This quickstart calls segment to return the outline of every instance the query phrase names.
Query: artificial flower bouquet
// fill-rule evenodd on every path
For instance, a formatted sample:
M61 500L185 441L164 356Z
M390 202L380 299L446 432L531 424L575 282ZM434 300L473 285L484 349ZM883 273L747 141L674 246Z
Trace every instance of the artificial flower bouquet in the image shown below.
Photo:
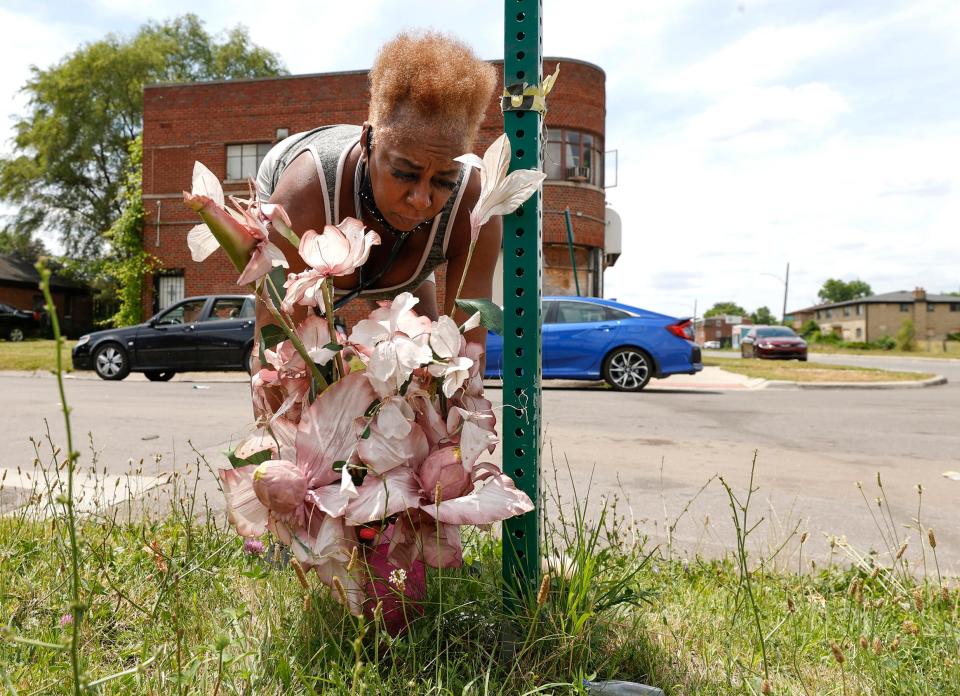
M485 525L534 510L533 502L487 458L496 445L495 414L483 393L480 344L465 341L464 332L481 324L497 329L499 308L488 301L457 300L462 308L482 308L460 326L448 315L432 321L415 313L417 301L409 292L381 304L344 336L335 324L333 277L350 274L365 263L379 236L353 217L298 236L282 208L259 200L254 190L246 201L231 197L228 208L218 178L197 161L191 190L183 199L204 220L187 235L193 259L200 262L221 245L240 273L238 284L254 283L257 298L274 318L258 335L260 368L250 379L256 430L229 455L233 466L220 472L230 523L247 541L269 533L288 547L301 568L313 570L353 614L371 613L377 603L389 630L401 631L426 595L425 567L454 567L461 564L460 528L464 525ZM542 173L524 169L506 175L511 150L505 134L480 158L469 154L457 159L481 170L481 195L471 215L471 253L482 225L493 215L509 213L530 196L543 179ZM269 271L288 264L281 250L269 241L271 227L296 247L308 270L289 274L281 292Z

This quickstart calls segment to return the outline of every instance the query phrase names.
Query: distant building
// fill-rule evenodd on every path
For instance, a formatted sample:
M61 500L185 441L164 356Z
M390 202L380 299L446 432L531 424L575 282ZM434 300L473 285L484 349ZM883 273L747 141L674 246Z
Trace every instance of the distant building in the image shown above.
M182 203L182 190L189 190L194 159L201 161L222 179L225 193L247 197L247 182L270 147L287 135L325 124L361 124L367 115L369 93L367 71L357 71L203 83L147 86L144 91L143 195L145 211L144 250L160 259L161 270L147 279L143 314L148 315L190 295L236 291L236 274L224 253L218 252L201 265L191 261L185 235L198 220ZM575 295L574 265L581 295L603 296L603 273L620 255L619 218L605 207L605 74L598 66L569 58L544 59L544 74L552 73L558 62L562 65L560 77L551 93L544 134L543 239L543 294ZM490 105L474 151L481 153L504 129L499 90ZM365 300L354 300L344 312L348 324L365 315L371 305ZM500 301L504 260L501 255L494 282L494 300ZM437 270L440 307L444 300L445 266ZM564 212L570 209L572 226L572 259Z
M45 301L39 286L39 274L33 264L5 254L0 254L0 302L19 309L43 312ZM74 338L91 329L93 325L92 312L92 299L88 286L55 275L51 277L51 294L56 305L61 331L66 336Z
M751 318L738 315L719 315L697 320L695 326L696 342L702 345L708 341L719 341L722 347L733 347L733 335L735 327L752 324Z
M919 287L912 292L902 291L886 293L842 302L821 304L792 312L792 325L797 331L808 321L813 320L819 325L821 334L834 334L846 341L859 342L875 341L886 336L893 338L906 318L913 322L915 337L919 340L944 340L948 334L960 333L960 296L927 294L923 288Z

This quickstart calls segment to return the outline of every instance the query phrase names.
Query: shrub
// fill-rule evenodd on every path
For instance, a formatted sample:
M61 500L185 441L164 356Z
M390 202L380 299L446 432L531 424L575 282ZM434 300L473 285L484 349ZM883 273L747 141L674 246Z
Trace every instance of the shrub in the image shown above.
M804 338L814 341L818 340L820 333L820 328L816 321L811 319L806 321L800 328L799 333Z
M895 344L898 349L904 351L912 351L914 348L915 331L913 322L909 319L904 319L895 337Z

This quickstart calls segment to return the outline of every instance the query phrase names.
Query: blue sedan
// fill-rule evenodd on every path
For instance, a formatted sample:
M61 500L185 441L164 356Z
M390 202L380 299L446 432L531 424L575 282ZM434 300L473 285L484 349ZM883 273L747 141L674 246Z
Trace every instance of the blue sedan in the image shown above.
M663 378L673 374L694 374L702 369L700 346L692 341L692 327L690 319L680 319L604 299L555 296L543 298L542 315L542 374L544 379L604 380L614 389L622 391L641 391L652 377ZM503 369L503 337L490 333L487 338L486 378L501 378Z

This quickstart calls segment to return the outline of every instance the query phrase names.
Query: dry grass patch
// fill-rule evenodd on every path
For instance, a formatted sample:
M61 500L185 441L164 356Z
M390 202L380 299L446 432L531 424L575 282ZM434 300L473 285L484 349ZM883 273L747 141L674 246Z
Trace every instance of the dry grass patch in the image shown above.
M704 365L719 367L725 370L753 378L802 382L854 382L858 383L900 381L916 381L928 379L936 375L929 373L888 371L873 368L833 365L812 362L748 359L715 359L705 358Z
M37 339L18 342L0 341L0 370L42 370L51 371L56 368L55 341L46 339ZM76 341L66 340L61 348L62 359L65 371L71 371L71 351Z

